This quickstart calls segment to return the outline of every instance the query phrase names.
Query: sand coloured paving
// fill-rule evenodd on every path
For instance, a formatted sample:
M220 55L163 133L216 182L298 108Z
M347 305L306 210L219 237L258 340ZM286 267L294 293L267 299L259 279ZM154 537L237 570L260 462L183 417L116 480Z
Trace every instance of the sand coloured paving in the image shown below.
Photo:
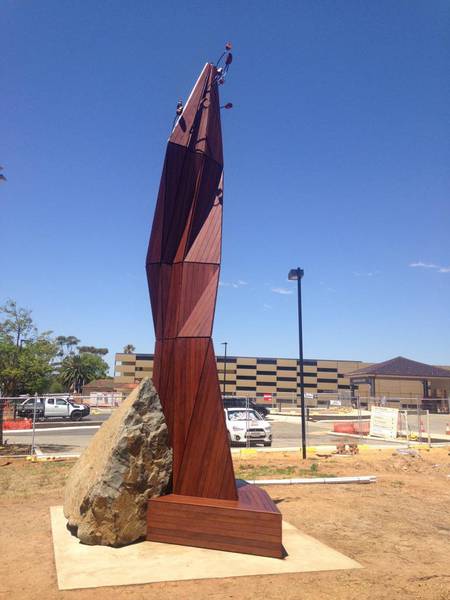
M69 463L31 463L17 459L0 458L0 517L0 547L3 555L0 564L0 597L25 600L33 598L70 598L91 599L122 598L154 600L191 599L201 600L263 598L278 600L332 600L397 599L450 600L450 457L448 448L437 448L430 451L420 451L419 456L401 456L390 450L374 450L355 457L312 459L303 462L293 453L267 454L235 459L236 471L242 475L285 477L312 475L377 475L378 483L365 485L271 486L266 488L281 510L284 518L302 531L361 563L365 569L349 571L260 576L164 583L60 592L57 588L50 529L49 506L61 504L65 476L71 467Z

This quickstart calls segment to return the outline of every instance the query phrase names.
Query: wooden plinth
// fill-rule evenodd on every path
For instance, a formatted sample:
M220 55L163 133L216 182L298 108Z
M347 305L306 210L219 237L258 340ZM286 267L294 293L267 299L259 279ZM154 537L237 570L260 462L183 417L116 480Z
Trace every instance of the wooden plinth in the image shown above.
M285 553L282 543L282 519L279 510L265 491L253 485L241 484L238 488L239 499L235 501L204 498L171 494L149 500L147 516L147 540L152 541L244 553L277 558L283 558Z

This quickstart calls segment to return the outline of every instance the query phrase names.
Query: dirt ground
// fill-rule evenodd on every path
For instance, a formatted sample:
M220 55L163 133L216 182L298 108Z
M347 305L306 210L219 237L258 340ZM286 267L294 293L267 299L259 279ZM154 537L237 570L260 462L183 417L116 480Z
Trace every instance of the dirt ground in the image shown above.
M360 562L364 568L359 570L286 575L277 575L166 583L63 592L58 592L50 529L49 506L61 504L64 481L71 464L67 463L35 463L3 457L0 462L0 598L27 600L36 598L48 600L59 598L90 600L125 598L132 600L190 600L243 599L258 598L280 600L332 600L399 599L450 600L450 458L448 449L438 448L429 451L422 450L417 456L401 456L390 450L375 450L358 456L312 459L302 462L295 453L261 454L235 459L237 475L254 476L337 475L377 475L377 483L364 485L272 486L266 488L281 510L285 519L303 531Z

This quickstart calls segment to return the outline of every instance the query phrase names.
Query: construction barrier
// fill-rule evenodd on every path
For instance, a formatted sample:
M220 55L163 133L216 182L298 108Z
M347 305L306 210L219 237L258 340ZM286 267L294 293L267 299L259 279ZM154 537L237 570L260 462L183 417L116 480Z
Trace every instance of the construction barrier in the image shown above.
M337 422L333 423L333 432L340 433L368 435L370 426L369 422L364 421L362 422L346 422Z
M19 420L7 420L3 422L3 430L22 430L31 429L32 427L32 420L30 419L21 419Z
M352 422L337 422L333 423L333 432L339 433L343 433L354 434L355 432L354 427L354 423Z

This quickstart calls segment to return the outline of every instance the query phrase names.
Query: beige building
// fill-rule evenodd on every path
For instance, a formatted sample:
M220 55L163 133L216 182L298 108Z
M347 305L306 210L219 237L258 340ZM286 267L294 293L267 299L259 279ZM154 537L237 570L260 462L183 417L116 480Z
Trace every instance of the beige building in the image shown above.
M292 399L296 397L299 374L298 360L285 358L251 357L228 356L226 360L226 370L224 356L217 356L217 362L220 386L226 395L250 396L262 396L269 394L275 398ZM350 394L350 381L347 373L363 367L367 364L360 361L332 360L304 360L304 373L305 391L313 394L320 393L328 393L335 394L339 392ZM153 354L131 354L117 353L115 361L115 383L138 383L144 376L152 376L153 368Z
M409 376L404 372L404 368L422 364L403 359L407 364L401 363L403 370L382 375L373 363L344 360L306 359L304 363L304 378L305 392L312 394L338 394L351 397L351 382L361 398L377 396L378 397L411 399L422 398L447 398L450 394L450 367L433 367L429 365L421 365L433 370L415 372ZM248 357L228 356L226 360L226 370L224 356L217 356L217 364L221 389L227 395L262 397L288 401L293 401L298 393L299 370L298 360L290 358ZM153 368L153 354L131 354L117 353L115 359L115 384L137 384L145 376L152 376ZM398 368L398 358L381 364L396 365ZM378 373L375 386L373 378L373 373ZM428 381L422 374L429 375ZM448 372L448 379L443 378Z
M400 356L390 360L365 366L350 373L350 380L352 384L358 385L360 395L389 399L421 398L421 407L440 412L448 412L450 391L450 367L441 367L415 361ZM414 403L412 406L406 408L414 408Z

